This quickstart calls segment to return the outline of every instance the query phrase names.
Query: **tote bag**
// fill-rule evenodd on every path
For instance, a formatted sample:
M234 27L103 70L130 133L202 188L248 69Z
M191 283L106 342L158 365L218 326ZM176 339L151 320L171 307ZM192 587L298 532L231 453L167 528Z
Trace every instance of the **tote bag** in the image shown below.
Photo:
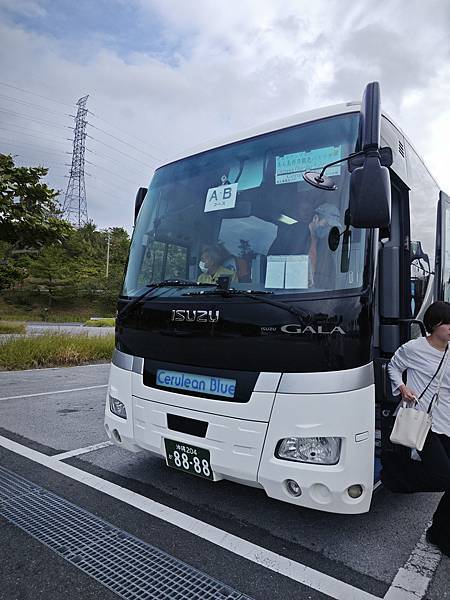
M413 407L407 407L405 402L399 409L394 425L393 429L390 436L390 442L418 450L422 450L428 433L431 427L432 421L432 416L430 412L421 411Z
M437 391L433 396L428 407L427 412L419 410L415 406L409 407L404 401L397 414L393 429L390 436L390 441L395 444L399 444L417 450L422 450L428 433L432 424L432 406L439 401L439 395L443 377L447 365L449 352L447 347L438 368L427 386L418 399L421 398L441 368L442 367Z

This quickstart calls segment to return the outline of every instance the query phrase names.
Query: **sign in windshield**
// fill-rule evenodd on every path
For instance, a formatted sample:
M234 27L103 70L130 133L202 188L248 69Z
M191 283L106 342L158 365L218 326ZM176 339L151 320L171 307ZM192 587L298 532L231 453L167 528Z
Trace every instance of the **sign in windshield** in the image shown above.
M335 180L337 190L332 192L310 187L302 178L302 173L346 156L355 150L358 128L358 112L333 117L285 129L195 155L163 167L156 172L139 215L133 238L123 292L127 296L136 295L148 281L156 282L167 279L185 279L202 283L221 284L238 289L269 291L278 294L342 290L361 287L364 265L365 230L351 230L350 249L345 248L347 260L342 260L345 211L348 207L349 172L343 165L334 165L326 173ZM338 247L329 248L328 238L333 227L339 241Z

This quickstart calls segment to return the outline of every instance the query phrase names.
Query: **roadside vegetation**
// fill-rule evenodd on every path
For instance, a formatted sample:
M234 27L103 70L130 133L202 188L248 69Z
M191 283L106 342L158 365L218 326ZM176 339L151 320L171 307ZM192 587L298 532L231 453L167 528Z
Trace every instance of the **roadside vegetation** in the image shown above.
M93 316L113 317L120 288L130 240L127 231L119 226L101 231L91 221L78 228L61 218L59 192L49 188L43 179L49 170L43 167L17 167L11 155L0 154L0 320L66 322L85 322Z
M17 322L11 321L0 321L0 334L26 334L26 327L24 323Z
M114 349L114 335L91 336L85 335L74 335L59 333L46 333L42 335L13 338L0 343L0 370L17 370L35 368L71 366L95 362L106 362L110 360Z

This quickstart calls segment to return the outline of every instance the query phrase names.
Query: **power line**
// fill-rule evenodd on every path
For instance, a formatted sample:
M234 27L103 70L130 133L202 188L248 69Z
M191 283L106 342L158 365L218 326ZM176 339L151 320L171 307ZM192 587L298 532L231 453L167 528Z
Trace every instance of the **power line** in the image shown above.
M30 115L26 115L22 113L19 113L15 111L7 110L9 109L0 108L0 112L3 112L17 116L21 118L28 119L36 122L40 122L46 124L47 124L56 128L60 128L65 129L70 128L69 126L65 126L61 124L56 124L50 121L40 119Z
M32 151L37 150L44 154L48 154L49 153L58 155L65 154L71 154L69 152L50 150L43 149L42 146L40 146L23 142L23 143L7 140L6 139L6 143L7 144L3 143L3 145L13 146L17 146L23 150L31 149Z
M97 174L94 175L86 173L91 179L88 181L90 182L93 180L100 183L102 186L106 186L115 191L120 190L128 194L130 193L130 184L126 183L125 184L120 182L119 183L113 182L108 179L103 179L101 175L99 178Z
M97 190L97 192L103 193L103 194L120 202L124 202L124 198L120 198L111 194L106 190L102 188L97 186L90 181L88 183L87 189L91 188L92 187Z
M35 92L32 92L14 85L3 82L0 81L0 85L1 85L21 91L41 98L60 104L66 106L73 108L74 104L68 104L55 99L44 96Z
M127 136L137 140L138 141L142 143L146 146L149 144L148 140L144 140L134 135L133 135L126 131L120 128L116 125L110 122L102 117L100 117L92 112L88 111L89 114L100 120L113 127L119 131L126 134Z
M115 151L133 160L143 165L148 168L148 163L145 163L120 150L117 149L94 137L89 134L86 136L102 144L106 147Z
M114 176L123 180L134 185L136 185L136 182L123 177L104 167L91 162L86 160L85 162L95 167L101 168L102 169Z
M46 135L40 133L36 135L32 133L28 133L30 130L23 127L18 130L17 129L13 129L0 125L0 129L13 133L19 133L23 136L29 137L40 140L45 139L50 140L56 142L65 140L70 141L69 138L59 138ZM141 161L111 146L106 144L100 140L89 135L86 136L96 141L97 141L127 157L144 165L150 170L149 166ZM94 151L86 147L86 150L97 156L101 158L105 157L106 159L116 160L115 158L109 155L105 155ZM144 175L139 170L134 169L139 176ZM19 126L14 125L14 128Z
M112 161L116 164L117 164L117 158L109 155L110 154L101 154L92 150L92 149L86 147L86 151L87 151L91 154L92 154L101 159L104 159ZM137 176L142 177L142 172L138 171L139 167L136 168L133 164L130 168L127 164L127 171L132 171Z
M16 131L18 130L8 128L1 125L0 124L0 129L13 133L20 133L21 136L31 137L37 139L47 139L53 141L64 141L65 138L56 138L42 134L36 135L30 133L26 133L22 131ZM68 140L68 138L65 139Z
M0 93L0 98L2 98L10 102L13 102L28 106L35 107L36 107L41 111L42 111L59 116L70 116L66 113L59 112L51 110L50 110L40 105L34 103L28 102L24 100L1 94Z
M162 159L141 150L133 145L128 143L117 137L94 125L92 123L88 123L89 125L95 129L96 129L118 141L136 150L140 153L148 156L154 160L158 162Z

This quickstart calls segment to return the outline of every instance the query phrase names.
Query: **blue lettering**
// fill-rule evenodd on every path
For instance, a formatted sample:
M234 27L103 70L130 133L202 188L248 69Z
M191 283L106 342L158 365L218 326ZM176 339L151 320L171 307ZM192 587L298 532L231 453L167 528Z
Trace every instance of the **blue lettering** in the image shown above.
M187 390L194 390L208 393L218 396L234 397L235 392L235 381L230 379L223 379L219 377L211 377L173 371L167 371L162 369L157 371L156 376L156 381L157 385Z

